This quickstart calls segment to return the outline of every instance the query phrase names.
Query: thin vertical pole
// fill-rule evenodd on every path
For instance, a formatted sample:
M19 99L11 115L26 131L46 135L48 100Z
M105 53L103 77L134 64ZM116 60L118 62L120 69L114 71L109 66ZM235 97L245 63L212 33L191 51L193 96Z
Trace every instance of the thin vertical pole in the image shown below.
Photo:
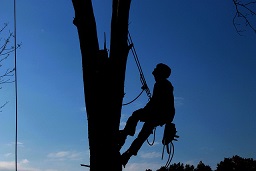
M17 151L18 137L18 106L17 108L18 104L18 99L17 94L18 96L17 89L17 41L16 24L16 0L14 0L14 55L15 71L14 69L15 73L15 98L16 96L15 101L15 106L16 110L15 111L16 115L15 124L16 122L15 126L16 130L15 128L15 171L17 171L17 158L18 154L17 156L18 150Z

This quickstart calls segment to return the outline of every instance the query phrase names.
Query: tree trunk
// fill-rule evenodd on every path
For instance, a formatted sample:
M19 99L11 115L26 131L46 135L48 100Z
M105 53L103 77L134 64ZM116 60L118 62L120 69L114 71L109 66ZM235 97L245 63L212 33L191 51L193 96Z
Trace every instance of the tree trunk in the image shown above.
M106 51L99 50L95 19L91 0L72 0L75 13L74 24L77 28L80 42L80 46L82 57L84 87L85 99L88 123L88 132L90 152L90 171L97 171L106 170L118 171L122 170L120 159L120 154L117 147L117 139L121 115L122 103L124 92L124 86L126 65L129 48L127 44L128 26L129 12L131 0L113 0L111 28L111 34L110 55L108 59Z

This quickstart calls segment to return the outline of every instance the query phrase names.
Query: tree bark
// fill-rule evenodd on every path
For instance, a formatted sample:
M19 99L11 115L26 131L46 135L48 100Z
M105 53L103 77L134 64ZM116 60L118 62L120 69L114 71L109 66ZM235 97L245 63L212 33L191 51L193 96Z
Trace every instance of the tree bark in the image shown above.
M106 51L99 50L98 40L97 36L96 23L91 0L72 0L75 13L74 24L77 28L80 42L80 46L82 57L84 88L85 100L88 123L88 133L90 152L90 171L96 171L105 170L122 171L122 166L120 160L120 154L118 150L117 142L120 120L121 116L122 102L124 94L124 86L126 66L127 58L129 50L127 43L128 28L129 12L131 0L113 0L112 10L110 56L108 57Z

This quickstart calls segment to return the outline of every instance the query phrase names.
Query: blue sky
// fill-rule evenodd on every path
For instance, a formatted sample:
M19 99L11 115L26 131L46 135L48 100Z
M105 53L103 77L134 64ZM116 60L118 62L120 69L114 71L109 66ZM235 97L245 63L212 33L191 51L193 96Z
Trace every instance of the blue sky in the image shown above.
M168 64L172 69L172 75L169 80L174 84L176 115L174 120L180 137L175 143L175 154L172 162L179 162L196 165L201 160L214 169L218 163L226 157L237 155L246 158L256 158L256 76L256 34L248 27L241 37L236 32L232 22L235 11L232 0L224 1L193 1L163 0L159 1L147 0L133 1L131 5L129 29L149 87L153 88L154 80L151 73L156 64L162 62ZM24 0L17 2L17 40L23 44L17 53L18 100L18 165L20 171L66 171L71 170L80 171L89 169L80 166L81 163L89 164L89 150L87 132L87 124L83 93L83 86L80 50L76 27L72 23L74 12L71 0L53 1L49 0L39 1ZM1 96L0 102L10 101L0 114L0 171L14 170L15 112L15 97L14 84L7 84L0 90ZM162 144L162 128L158 127L156 131L156 138L154 146L150 146L145 143L136 157L131 158L124 171L136 171L150 169L155 170L164 165L167 159L167 155L161 160ZM103 36L106 31L108 48L109 44L111 13L111 0L95 0L93 2L97 25L100 45L103 49ZM131 54L128 58L124 102L128 102L140 92L139 74ZM8 30L13 30L13 2L9 0L0 0L0 24L9 23ZM133 111L144 106L147 101L147 97L144 93L139 99L130 105L123 107L121 122L121 128L129 116ZM134 137L129 137L126 144L121 151L125 150L130 144ZM8 60L6 65L13 66L13 56ZM138 132L142 124L137 126ZM149 140L153 139L152 135Z

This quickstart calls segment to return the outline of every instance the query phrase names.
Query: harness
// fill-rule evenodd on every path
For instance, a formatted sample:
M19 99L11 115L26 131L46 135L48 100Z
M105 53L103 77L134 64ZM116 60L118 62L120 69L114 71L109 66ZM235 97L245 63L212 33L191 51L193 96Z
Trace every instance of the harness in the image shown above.
M177 141L177 137L178 139L179 137L180 136L176 135L177 131L175 125L176 124L171 123L167 123L165 126L164 133L162 141L163 146L162 155L162 161L164 156L164 150L166 146L166 150L168 154L168 158L166 164L165 163L165 168L168 168L169 167L171 162L174 155L174 146L173 141Z

